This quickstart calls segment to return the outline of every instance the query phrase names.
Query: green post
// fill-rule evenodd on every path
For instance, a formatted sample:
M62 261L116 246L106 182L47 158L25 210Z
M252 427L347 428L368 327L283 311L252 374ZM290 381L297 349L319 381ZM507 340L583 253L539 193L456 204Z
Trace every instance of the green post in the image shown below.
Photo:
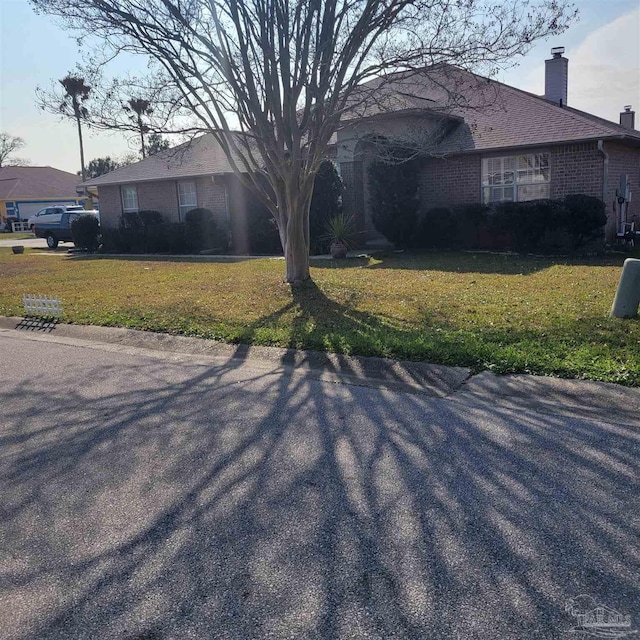
M627 258L624 263L622 272L610 314L611 317L626 318L636 317L640 303L640 259Z

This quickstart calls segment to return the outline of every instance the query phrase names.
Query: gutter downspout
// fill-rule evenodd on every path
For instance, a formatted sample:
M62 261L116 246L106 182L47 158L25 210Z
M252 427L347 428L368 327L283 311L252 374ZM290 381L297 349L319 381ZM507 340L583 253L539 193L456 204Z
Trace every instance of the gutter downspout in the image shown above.
M602 196L602 200L607 206L608 193L607 184L608 186L609 164L609 154L605 151L603 139L599 139L597 143L597 148L603 157L603 177ZM618 230L618 220L614 219L614 237ZM612 213L615 218L616 215L615 206Z
M602 199L606 204L607 200L607 191L609 168L609 155L604 149L604 142L601 138L597 144L598 151L603 155L603 189L602 193L603 195Z

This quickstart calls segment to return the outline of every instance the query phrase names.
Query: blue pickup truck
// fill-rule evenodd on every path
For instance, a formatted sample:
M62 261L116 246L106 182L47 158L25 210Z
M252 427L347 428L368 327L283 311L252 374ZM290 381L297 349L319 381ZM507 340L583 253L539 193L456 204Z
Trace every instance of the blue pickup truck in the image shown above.
M67 211L61 210L58 212L39 216L36 220L34 227L34 232L37 238L45 238L49 248L54 249L58 246L59 242L73 242L71 226L72 222L81 215L86 214L97 215L97 211L79 210L81 211Z

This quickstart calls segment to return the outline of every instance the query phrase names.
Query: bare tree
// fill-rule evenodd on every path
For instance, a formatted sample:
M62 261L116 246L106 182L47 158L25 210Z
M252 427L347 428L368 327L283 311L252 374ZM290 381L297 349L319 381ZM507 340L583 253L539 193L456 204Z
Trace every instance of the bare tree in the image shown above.
M252 188L276 219L286 262L286 282L297 283L309 278L309 210L315 174L345 113L381 93L385 80L400 72L411 73L446 63L469 69L497 67L509 63L528 50L533 40L563 31L576 14L565 0L366 0L100 0L30 0L36 9L64 19L65 25L81 34L92 34L117 51L148 55L157 65L156 75L194 122L189 126L215 136L241 180ZM184 130L186 125L179 119L175 130Z
M28 164L26 160L14 157L13 154L25 146L25 142L21 137L13 136L6 132L0 132L0 168L6 166L22 166Z
M88 111L85 104L91 94L91 87L86 84L85 78L75 74L70 73L58 82L62 87L63 91L52 87L48 92L38 88L36 92L38 106L48 112L74 120L77 126L79 142L82 180L86 181L86 169L84 155L82 128L82 121L87 119Z

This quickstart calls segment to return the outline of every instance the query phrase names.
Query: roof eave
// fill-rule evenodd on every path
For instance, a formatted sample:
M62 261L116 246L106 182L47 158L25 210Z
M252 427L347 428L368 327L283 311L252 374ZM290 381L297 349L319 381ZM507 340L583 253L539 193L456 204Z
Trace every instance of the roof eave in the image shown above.
M600 140L609 141L626 141L631 142L635 145L640 146L640 138L635 136L615 135L596 136L558 141L551 141L523 144L505 145L501 146L467 149L452 151L442 151L443 155L448 156L474 154L489 153L519 149L540 148L571 144L579 144L589 142L596 142Z
M206 172L175 175L164 176L151 178L152 177L121 179L97 182L95 181L88 181L78 186L85 187L93 186L99 188L102 186L116 186L124 184L129 184L155 182L170 180L174 180L221 175L228 172L221 171L217 172L206 171Z
M395 117L406 115L429 116L437 117L458 122L464 122L464 117L432 109L424 108L425 109L415 108L410 109L392 110L367 116L355 116L351 118L347 118L341 119L341 128L355 123L366 122L392 116Z

